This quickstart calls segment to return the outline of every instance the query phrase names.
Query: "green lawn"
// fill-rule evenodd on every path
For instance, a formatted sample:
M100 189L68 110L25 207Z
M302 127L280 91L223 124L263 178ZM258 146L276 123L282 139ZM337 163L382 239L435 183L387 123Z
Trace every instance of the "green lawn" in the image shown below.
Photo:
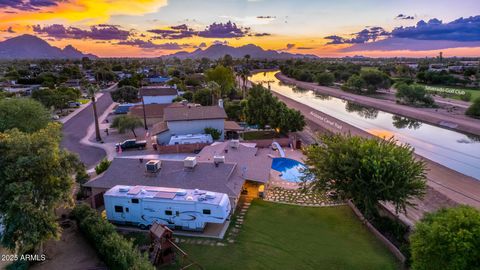
M471 98L470 101L472 101L480 97L480 89L476 89L460 87L452 86L444 86L430 85L430 87L448 88L453 89L461 90L471 94ZM461 100L461 95L460 95L445 93L444 95L448 97L456 99ZM442 94L443 93L437 92L437 96L438 95L442 96ZM427 88L427 91L429 91L436 92L434 91L433 91Z
M280 138L281 136L275 132L273 131L251 131L243 133L243 138L246 140L256 140L267 139Z
M384 246L371 235L347 206L318 208L310 207L303 207L278 204L258 200L253 202L246 215L244 224L234 244L229 244L224 247L180 244L180 247L187 251L191 258L196 261L206 269L290 269L316 269L398 269L399 265L395 259Z

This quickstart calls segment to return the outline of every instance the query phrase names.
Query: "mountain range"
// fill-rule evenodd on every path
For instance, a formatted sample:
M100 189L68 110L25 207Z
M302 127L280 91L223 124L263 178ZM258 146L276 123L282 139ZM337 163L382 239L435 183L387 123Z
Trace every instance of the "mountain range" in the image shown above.
M218 59L226 55L230 55L234 58L242 58L246 55L250 55L251 58L256 59L278 59L305 58L317 58L317 56L308 54L295 54L284 52L280 52L273 50L265 50L260 47L253 44L249 44L239 47L234 47L222 44L215 44L203 50L200 48L192 52L183 51L168 55L162 57L169 58L176 57L180 59L190 58L195 59L204 58L214 59Z
M69 45L62 49L52 46L42 39L32 35L25 34L5 40L5 41L0 42L0 59L77 59L85 57L92 58L97 58L97 56L90 54L85 54L70 45Z

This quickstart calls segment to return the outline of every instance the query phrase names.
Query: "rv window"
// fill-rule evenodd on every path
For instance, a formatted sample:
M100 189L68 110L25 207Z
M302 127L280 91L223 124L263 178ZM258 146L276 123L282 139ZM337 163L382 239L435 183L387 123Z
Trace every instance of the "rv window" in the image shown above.
M211 210L209 209L203 209L203 214L210 215L211 214Z
M128 214L129 211L129 208L127 208L129 207L125 208L125 210Z
M172 215L172 211L170 210L165 210L165 215Z
M119 213L123 213L123 207L121 206L115 206L115 212Z
M137 204L139 203L139 199L134 198L134 199L131 200L132 203Z

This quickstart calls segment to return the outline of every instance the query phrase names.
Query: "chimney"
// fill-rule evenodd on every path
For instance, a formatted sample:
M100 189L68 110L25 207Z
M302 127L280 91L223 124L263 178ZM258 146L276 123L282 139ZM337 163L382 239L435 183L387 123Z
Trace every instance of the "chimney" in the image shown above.
M222 108L224 108L224 103L223 99L219 99L218 102L218 106Z

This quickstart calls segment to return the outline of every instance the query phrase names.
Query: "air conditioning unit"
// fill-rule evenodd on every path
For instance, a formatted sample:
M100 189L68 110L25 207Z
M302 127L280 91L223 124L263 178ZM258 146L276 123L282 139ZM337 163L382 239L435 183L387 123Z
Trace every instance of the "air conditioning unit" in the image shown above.
M214 156L213 159L214 159L214 163L216 164L225 163L225 156Z
M197 160L196 157L186 157L184 160L184 166L185 168L189 168L193 169L196 165L197 164Z
M216 196L217 195L213 192L207 192L206 194L206 198L209 199L214 199Z
M146 163L146 171L150 173L155 173L159 170L161 169L161 161L159 160L151 160Z
M231 140L230 143L231 148L238 148L240 143L239 140Z

